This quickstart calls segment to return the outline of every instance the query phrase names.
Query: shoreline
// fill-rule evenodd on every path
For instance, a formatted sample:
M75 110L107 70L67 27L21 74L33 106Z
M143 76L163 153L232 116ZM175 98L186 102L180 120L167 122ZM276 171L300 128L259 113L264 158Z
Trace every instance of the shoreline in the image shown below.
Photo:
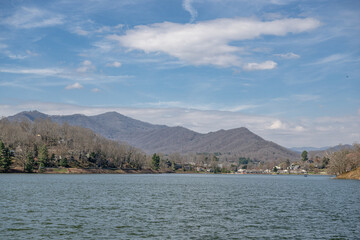
M352 171L344 173L340 175L336 176L335 180L336 179L349 180L360 180L360 167L358 167L358 168Z
M7 174L209 174L244 175L277 175L281 176L294 175L305 175L303 174L298 174L292 173L288 174L264 173L245 173L247 174L239 173L223 173L219 172L219 173L208 172L186 171L157 171L150 169L143 169L139 170L135 169L101 169L93 168L89 169L83 168L46 168L41 171L37 170L33 172L29 173L25 172L22 168L18 167L10 170ZM334 176L324 172L320 173L307 173L308 176ZM337 177L336 177L336 179L342 179Z

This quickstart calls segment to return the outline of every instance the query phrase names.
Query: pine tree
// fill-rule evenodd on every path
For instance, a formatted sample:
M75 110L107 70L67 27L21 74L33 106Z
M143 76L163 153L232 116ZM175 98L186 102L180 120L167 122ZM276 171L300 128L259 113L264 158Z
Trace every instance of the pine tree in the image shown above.
M38 148L36 144L33 145L33 149L34 155L33 153L35 159L36 158L38 157Z
M48 150L46 145L42 145L44 146L41 146L39 150L38 157L41 168L48 167L49 163Z
M0 167L2 167L4 172L8 172L9 171L12 164L11 154L9 149L7 146L6 148L4 144L1 140L0 143Z
M5 149L5 146L3 142L1 140L0 142L0 167L4 166L3 165L3 160L4 162L3 155Z
M157 171L158 170L159 170L160 159L160 155L159 157L158 155L154 153L153 157L152 158L152 165L153 169Z
M27 159L25 163L24 171L29 173L33 172L34 166L35 163L34 158L32 153L29 153Z
M301 155L302 157L302 161L305 162L308 160L308 152L307 151L303 151Z
M60 161L59 165L62 167L68 168L66 167L68 167L68 163L67 158L62 158Z

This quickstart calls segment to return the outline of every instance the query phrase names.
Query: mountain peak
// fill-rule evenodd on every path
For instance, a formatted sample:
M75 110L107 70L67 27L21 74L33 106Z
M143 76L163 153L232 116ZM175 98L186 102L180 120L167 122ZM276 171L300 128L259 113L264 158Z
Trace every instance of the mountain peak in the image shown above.
M32 110L34 111L24 111L17 114L8 118L11 121L16 121L27 120L34 121L36 119L45 119L49 117L48 115L40 112L36 110Z
M204 153L215 153L215 152L228 154L231 158L235 159L239 157L248 157L255 159L266 161L281 159L297 159L299 155L276 144L265 140L248 129L243 127L227 130L222 129L218 131L205 134L201 134L180 126L170 127L162 125L156 125L131 118L114 111L108 112L93 116L87 116L78 114L63 116L51 116L35 111L30 112L23 112L9 118L20 120L26 119L30 120L50 118L51 120L61 124L66 122L70 125L86 127L103 136L110 139L122 142L126 142L131 145L141 149L148 153L161 152L167 154L178 152L183 154L203 152Z

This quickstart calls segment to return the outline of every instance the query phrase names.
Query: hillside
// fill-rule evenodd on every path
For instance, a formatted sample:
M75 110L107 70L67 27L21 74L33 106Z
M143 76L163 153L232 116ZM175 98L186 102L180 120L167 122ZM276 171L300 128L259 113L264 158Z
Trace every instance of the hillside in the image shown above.
M8 118L10 121L26 119L33 121L38 118L48 118L57 123L67 123L70 125L88 128L101 135L107 138L121 142L125 142L148 153L160 152L165 153L172 153L177 152L185 154L188 153L225 153L238 156L247 157L264 161L286 159L295 160L299 158L299 154L272 142L263 139L245 128L240 128L228 130L222 130L205 134L201 134L182 127L170 127L162 125L155 125L130 118L115 112L110 112L94 116L87 116L78 114L65 116L49 116L35 111L30 112L22 112L14 116Z
M349 172L347 172L336 177L336 179L349 179L360 180L360 167L358 167L358 168Z
M352 149L353 146L346 144L345 145L339 144L341 145L332 146L334 147L329 147L323 150L319 150L309 151L309 156L312 158L314 158L315 156L322 157L320 158L325 157L331 155L332 153L337 152L341 150L350 149Z
M28 172L31 172L36 169L60 167L87 168L121 168L142 169L147 163L147 156L140 150L128 145L119 143L105 138L96 134L89 129L77 126L61 125L48 119L40 119L33 122L26 122L8 121L3 118L0 122L0 143L9 148L10 156L15 166Z

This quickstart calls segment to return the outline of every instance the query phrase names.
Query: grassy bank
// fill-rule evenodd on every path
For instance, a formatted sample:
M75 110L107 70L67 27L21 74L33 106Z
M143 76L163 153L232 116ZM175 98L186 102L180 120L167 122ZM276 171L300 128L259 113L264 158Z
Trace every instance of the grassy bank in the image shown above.
M337 179L347 179L360 180L360 167L354 170L340 175L335 178Z

